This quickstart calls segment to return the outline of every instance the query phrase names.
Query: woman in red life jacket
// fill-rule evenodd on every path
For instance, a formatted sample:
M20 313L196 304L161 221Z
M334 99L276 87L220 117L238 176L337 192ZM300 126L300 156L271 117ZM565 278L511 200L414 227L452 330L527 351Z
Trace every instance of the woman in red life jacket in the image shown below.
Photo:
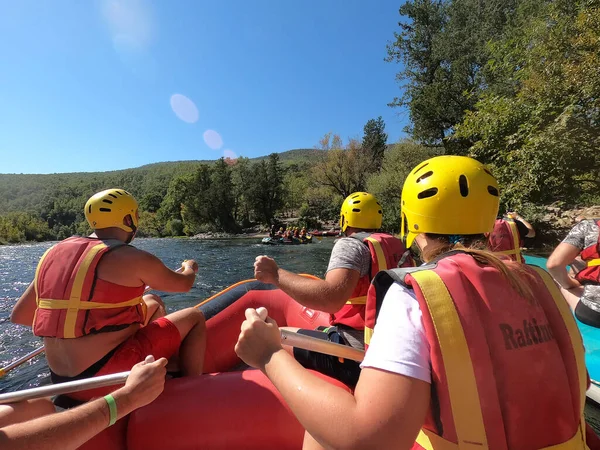
M525 261L521 253L521 249L524 245L524 238L535 238L535 231L531 224L518 214L514 212L507 212L504 217L496 220L492 231L489 235L488 244L490 251L506 255L512 259L524 263Z
M572 229L567 236L556 248L547 261L547 267L549 271L561 287L561 291L579 320L588 325L600 328L600 219L585 219L579 221ZM572 265L572 275L567 274L566 265Z
M237 354L249 365L259 368L270 378L307 431L303 448L386 449L420 448L539 449L561 444L560 448L583 449L587 447L583 412L587 382L582 341L571 313L548 273L523 264L502 260L486 250L484 234L492 230L498 208L499 190L496 180L485 166L468 157L441 156L420 163L407 177L401 197L401 233L408 247L414 242L426 266L380 271L369 290L367 303L375 301L376 323L354 394L315 378L282 349L278 326L272 319L262 320L254 309L248 309L236 347Z

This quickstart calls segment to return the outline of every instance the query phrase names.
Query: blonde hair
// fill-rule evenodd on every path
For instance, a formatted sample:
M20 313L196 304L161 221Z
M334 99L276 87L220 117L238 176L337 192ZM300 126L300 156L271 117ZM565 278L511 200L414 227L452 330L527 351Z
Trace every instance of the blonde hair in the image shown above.
M450 251L459 250L471 255L480 265L493 267L507 280L515 291L522 297L531 302L535 302L535 298L530 284L526 279L534 280L532 274L526 269L525 265L515 261L506 259L502 259L487 249L485 237L479 235L473 236L461 236L462 242L452 243L449 241L448 236L432 234L427 233L427 236L434 239L434 242L428 245L422 252L422 256L424 261L428 262L441 255Z

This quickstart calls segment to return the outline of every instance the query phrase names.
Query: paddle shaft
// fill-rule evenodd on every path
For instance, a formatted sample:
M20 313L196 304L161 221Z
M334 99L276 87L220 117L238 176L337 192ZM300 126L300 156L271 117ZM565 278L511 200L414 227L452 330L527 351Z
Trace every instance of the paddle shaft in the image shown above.
M57 395L77 392L124 383L129 375L130 371L118 373L68 382L52 385L43 386L10 393L0 394L0 404L8 404L38 398L48 397ZM362 351L343 345L321 340L313 337L299 334L285 330L281 330L281 339L283 344L330 355L358 361L362 361L364 354Z
M6 373L22 364L36 356L44 352L44 346L42 346L16 360L4 367L0 369L0 378L7 374ZM147 287L144 291L142 295L145 295L153 289L151 287ZM183 268L179 268L175 271L179 273L182 272Z
M0 404L6 404L19 402L27 400L46 397L104 387L113 385L122 384L126 381L130 371L113 374L56 384L33 388L4 394L0 394Z
M361 362L364 357L364 352L349 346L335 343L309 336L303 335L287 330L280 330L282 344L329 355Z

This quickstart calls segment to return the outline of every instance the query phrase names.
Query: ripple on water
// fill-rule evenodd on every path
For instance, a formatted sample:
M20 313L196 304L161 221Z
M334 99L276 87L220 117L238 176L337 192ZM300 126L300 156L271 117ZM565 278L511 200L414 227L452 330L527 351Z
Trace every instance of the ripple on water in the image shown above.
M135 243L137 247L155 254L170 268L178 268L184 259L195 259L201 268L195 285L189 293L181 294L161 294L169 312L192 306L237 282L253 277L253 263L257 255L266 254L275 258L280 266L294 272L311 273L323 276L334 240L330 240L324 245L275 247L270 248L260 244L260 238L255 239L219 240L210 241L177 239L136 239ZM8 319L13 305L32 280L37 263L42 255L54 242L0 247L0 368L40 346L40 340L32 336L30 328L14 325ZM0 392L6 392L49 383L49 371L44 357L38 357L10 372L0 380Z

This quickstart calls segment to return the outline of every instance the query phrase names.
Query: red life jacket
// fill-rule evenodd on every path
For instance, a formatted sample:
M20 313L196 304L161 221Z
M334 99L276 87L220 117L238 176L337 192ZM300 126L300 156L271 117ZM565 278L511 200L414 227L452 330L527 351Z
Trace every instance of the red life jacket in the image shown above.
M599 229L598 238L597 243L587 247L579 254L582 260L586 262L587 266L576 274L575 279L583 284L600 284L600 219L594 219Z
M488 241L488 244L490 251L507 255L513 260L524 263L525 261L521 253L521 247L523 247L523 241L520 237L515 220L511 218L505 217L506 218L496 220L493 230L490 234Z
M368 245L371 257L371 264L370 273L360 278L350 298L340 310L331 316L330 325L342 324L358 330L365 330L365 342L369 343L374 323L374 314L370 312L375 307L367 302L367 295L371 281L379 271L402 267L414 267L414 261L400 240L389 234L381 233L356 233L350 236ZM372 323L365 327L365 316L373 317Z
M142 299L145 286L129 287L118 285L96 278L96 268L102 256L112 249L126 244L113 240L102 240L91 238L71 237L52 247L43 255L37 267L34 282L37 306L33 324L34 335L43 337L76 338L92 333L114 331L135 323L144 323L145 305Z
M588 381L584 358L583 342L572 314L549 274L538 267L526 266L531 276L527 281L535 294L535 303L520 297L496 269L480 265L469 255L462 252L451 252L429 265L417 268L382 272L374 279L369 295L381 302L388 288L396 281L413 289L422 311L424 328L430 346L432 389L431 406L413 449L447 449L472 448L505 450L510 448L539 449L561 444L560 449L586 449L586 427L583 412Z

